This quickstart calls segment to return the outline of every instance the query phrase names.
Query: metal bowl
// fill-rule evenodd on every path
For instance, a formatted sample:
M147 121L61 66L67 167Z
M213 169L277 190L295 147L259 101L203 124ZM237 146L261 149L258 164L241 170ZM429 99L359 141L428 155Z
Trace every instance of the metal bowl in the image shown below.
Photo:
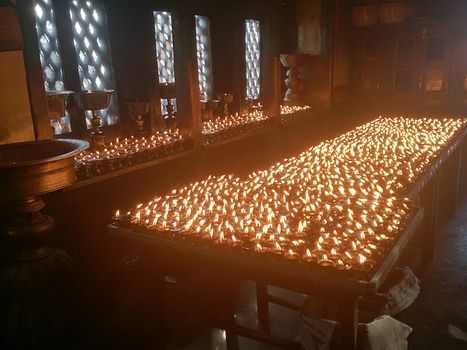
M49 115L50 118L62 118L65 114L65 103L69 95L73 94L73 91L63 90L65 91L51 91L47 92L47 99Z
M293 68L298 67L306 63L307 58L307 54L295 53L290 53L288 54L280 54L280 60L283 66L287 68Z
M17 200L40 195L64 188L76 181L76 176L74 170L74 156L89 147L89 142L76 139L55 139L49 140L25 142L0 145L0 193L7 198Z
M74 100L75 100L79 108L86 110L101 110L107 108L110 102L111 95L115 90L96 90L92 91L82 91L73 93Z
M226 93L217 94L218 100L222 103L230 104L233 100L233 94L231 93L226 92Z
M159 85L160 93L160 97L164 99L171 99L176 98L176 94L175 83L162 83L160 84Z

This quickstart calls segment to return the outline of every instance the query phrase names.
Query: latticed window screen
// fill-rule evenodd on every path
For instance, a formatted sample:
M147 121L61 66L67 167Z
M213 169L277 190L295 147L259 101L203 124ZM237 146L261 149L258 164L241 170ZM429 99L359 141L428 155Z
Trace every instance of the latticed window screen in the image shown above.
M73 40L77 58L80 81L82 90L97 90L112 89L115 87L112 68L111 56L108 37L106 16L104 6L98 1L72 0L70 6L70 16L73 28L73 32L74 36ZM114 92L108 108L99 112L103 125L114 125L117 121L118 109L116 101L116 97ZM91 128L90 119L92 116L91 112L87 111L87 127Z
M155 33L157 67L158 71L159 83L175 83L174 59L172 25L172 18L170 13L165 11L154 11ZM167 113L167 102L165 99L161 99L161 107L163 115ZM176 99L172 99L173 106L176 106Z
M256 20L246 20L245 25L245 49L246 71L246 94L249 99L258 99L260 96L260 22Z
M57 32L53 5L51 0L36 0L34 4L36 29L39 45L40 60L42 68L45 87L45 91L61 91L65 90L59 45L57 37ZM54 129L55 134L59 134L66 133L71 131L70 120L68 113L62 118L56 119L51 122Z
M212 65L211 56L210 33L209 19L206 17L197 15L195 16L196 26L197 59L198 64L199 86L201 99L206 100L212 98Z

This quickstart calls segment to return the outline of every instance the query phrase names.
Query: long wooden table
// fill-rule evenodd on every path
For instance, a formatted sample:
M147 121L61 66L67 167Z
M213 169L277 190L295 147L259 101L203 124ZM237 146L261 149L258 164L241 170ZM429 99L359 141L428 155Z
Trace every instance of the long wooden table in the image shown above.
M462 144L467 130L463 128L456 137L432 162L430 167L413 185L406 195L419 203L419 208L414 213L378 268L371 274L354 274L347 271L328 270L303 264L293 264L286 261L247 253L237 249L229 249L212 246L195 245L185 241L168 239L144 229L120 225L118 221L108 225L108 231L112 234L132 240L142 242L150 248L151 253L158 257L158 262L167 267L175 265L179 268L196 265L215 274L226 281L239 279L250 279L257 282L259 330L250 329L236 324L234 316L233 300L226 300L223 325L226 330L228 347L236 348L236 335L241 335L281 346L285 348L300 348L299 344L275 337L270 335L268 303L275 302L267 292L267 285L272 285L289 290L316 296L335 302L339 305L339 320L341 332L340 344L343 349L355 349L357 342L358 314L358 301L360 297L370 297L375 295L397 263L405 248L412 239L419 228L422 232L422 262L428 263L433 255L437 221L437 210L439 203L439 175L448 159L454 159L456 172L452 180L459 189Z

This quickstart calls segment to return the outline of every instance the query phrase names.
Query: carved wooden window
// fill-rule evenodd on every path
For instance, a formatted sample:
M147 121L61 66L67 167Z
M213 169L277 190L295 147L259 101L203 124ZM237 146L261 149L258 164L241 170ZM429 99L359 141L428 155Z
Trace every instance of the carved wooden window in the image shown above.
M35 23L39 46L39 52L45 88L46 92L53 91L61 91L65 90L62 66L62 62L60 53L53 5L51 0L36 0L34 5ZM70 117L67 111L64 117L55 119L51 121L53 128L55 134L59 134L71 132Z
M156 52L157 66L159 81L159 83L175 83L175 79L173 39L172 17L170 13L165 11L155 11L154 14L155 30ZM163 116L167 114L167 100L161 98L161 108ZM171 102L176 107L176 99L172 99Z
M260 22L256 20L246 20L245 25L245 51L246 73L246 97L252 99L258 99L260 96Z
M115 85L112 68L111 55L108 36L106 15L104 7L100 1L94 0L90 1L78 0L73 0L70 4L70 14L73 30L73 41L77 57L80 81L82 90L95 90L114 89ZM118 119L118 111L115 92L108 108L103 110L99 111L100 116L103 125L112 125L116 123ZM92 116L91 111L86 111L88 129L91 127L90 120Z
M201 99L206 100L212 98L212 65L211 54L210 33L209 18L203 16L195 15L196 29L197 58L198 65L199 87Z

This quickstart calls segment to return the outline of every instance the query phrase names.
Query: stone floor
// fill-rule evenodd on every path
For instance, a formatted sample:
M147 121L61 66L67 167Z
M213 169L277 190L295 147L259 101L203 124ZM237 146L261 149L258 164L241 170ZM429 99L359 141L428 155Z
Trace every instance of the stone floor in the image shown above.
M467 199L458 208L455 214L440 229L435 259L423 275L421 282L421 292L418 298L412 306L397 317L401 321L411 326L413 331L409 338L409 349L420 350L438 349L445 350L467 349L467 342L453 338L448 331L448 325L452 324L467 332ZM271 327L274 333L286 338L295 339L298 333L298 313L288 310L276 305L270 305ZM255 303L254 282L246 281L241 286L240 297L236 306L236 315L237 323L251 327L257 326L257 316ZM167 346L171 350L226 349L225 336L224 330L212 328L207 330L187 346ZM278 348L240 337L238 339L240 349L264 350ZM293 298L299 303L305 299L302 295L296 294ZM275 293L282 293L281 289L269 290Z
M434 260L422 278L420 295L413 305L397 318L411 326L413 331L409 338L409 349L467 349L467 343L453 338L448 332L448 324L452 324L467 332L467 199L457 209L453 217L445 224L441 228L438 236L437 247Z

